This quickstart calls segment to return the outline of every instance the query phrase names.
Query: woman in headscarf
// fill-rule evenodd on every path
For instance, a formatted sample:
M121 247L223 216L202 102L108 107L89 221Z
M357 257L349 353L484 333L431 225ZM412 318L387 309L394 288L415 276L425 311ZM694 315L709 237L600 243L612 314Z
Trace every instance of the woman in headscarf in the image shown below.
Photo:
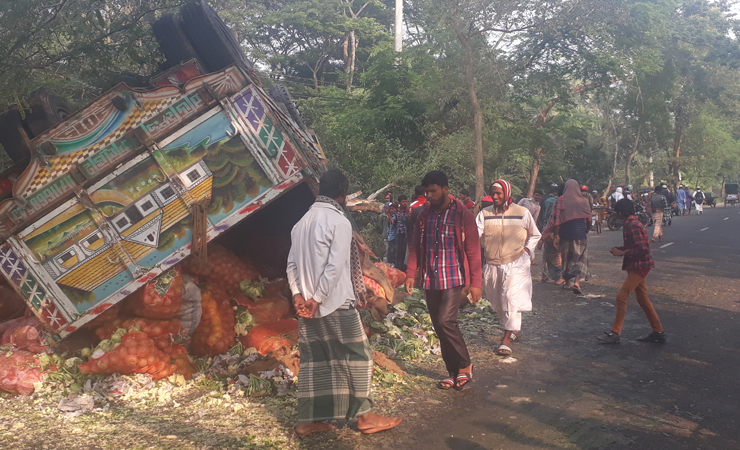
M543 234L537 248L543 248L543 261L542 276L540 281L544 283L550 281L558 285L564 283L562 276L562 261L559 249L554 246L553 236L551 232L550 234ZM553 193L553 187L556 188L554 194L549 196L542 204L540 215L543 224L543 228L546 229L555 206L560 196L562 196L563 186L554 184L550 186Z
M562 276L565 281L562 289L571 289L578 294L582 293L580 285L581 277L586 275L587 263L587 233L590 227L591 211L589 201L581 195L578 181L571 179L565 183L563 195L559 198L552 211L549 222L544 234L553 236L553 245L560 250L563 268Z

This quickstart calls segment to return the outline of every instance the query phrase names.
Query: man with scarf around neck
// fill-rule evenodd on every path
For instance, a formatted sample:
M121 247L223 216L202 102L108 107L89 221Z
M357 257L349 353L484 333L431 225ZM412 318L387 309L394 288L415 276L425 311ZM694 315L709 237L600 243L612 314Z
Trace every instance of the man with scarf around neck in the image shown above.
M405 287L409 295L414 287L417 268L421 271L421 286L425 291L427 303L434 328L439 338L442 354L449 376L438 382L437 387L446 390L454 388L460 390L473 381L473 369L468 350L458 325L457 317L462 298L463 287L469 284L471 301L475 303L481 299L481 262L479 238L473 214L459 200L449 197L448 177L442 171L433 171L426 174L421 183L426 192L427 204L420 214L414 227L414 235L409 250L409 257Z
M502 342L497 351L498 355L507 356L512 354L511 345L521 330L522 311L532 311L532 282L530 268L540 236L535 220L527 208L512 203L510 182L503 180L496 180L490 187L493 205L485 208L478 214L476 221L486 261L483 284L487 298L498 315L505 331Z
M309 210L293 228L291 234L292 244L288 259L287 275L298 317L299 329L300 371L298 377L298 423L295 428L297 434L304 435L334 429L326 420L351 420L357 417L357 427L365 435L389 429L398 425L402 419L379 416L371 411L373 404L370 393L373 365L372 352L355 306L364 302L365 291L356 243L353 239L352 227L345 214L348 180L340 171L330 169L320 177L319 196Z

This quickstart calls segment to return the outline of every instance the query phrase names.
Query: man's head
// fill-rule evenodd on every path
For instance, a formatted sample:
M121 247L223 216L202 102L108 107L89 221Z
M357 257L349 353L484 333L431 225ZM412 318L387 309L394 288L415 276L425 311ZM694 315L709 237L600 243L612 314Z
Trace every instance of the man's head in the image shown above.
M417 198L425 195L425 190L423 186L419 185L415 186L415 198Z
M588 193L588 186L584 185L582 186L581 187L581 191L584 192Z
M398 203L395 203L393 202L389 204L387 208L387 211L389 215L395 215L397 212L399 207Z
M334 169L325 172L320 178L319 183L319 194L330 198L336 201L341 205L346 204L346 199L348 187L348 179L341 171Z
M538 189L534 191L533 198L535 202L539 202L541 199L543 195L543 191Z
M400 209L405 210L408 208L408 197L405 195L400 195L398 198Z
M462 202L465 202L470 199L469 194L469 190L467 189L461 189L459 194L458 197Z
M702 191L701 190L699 186L696 186L696 190L698 191Z
M634 204L631 200L624 198L615 203L614 210L624 219L635 214L635 208Z
M510 183L504 180L497 180L492 183L490 190L493 202L495 208L500 208L504 207L508 204L511 197L511 187Z
M390 192L386 192L384 198L386 203L392 201L392 193Z
M427 173L423 178L421 184L425 191L426 198L433 207L439 207L445 204L448 198L449 193L448 178L446 174L440 171L435 170Z
M554 195L555 195L558 193L559 189L559 185L555 183L551 184L548 190L548 193Z

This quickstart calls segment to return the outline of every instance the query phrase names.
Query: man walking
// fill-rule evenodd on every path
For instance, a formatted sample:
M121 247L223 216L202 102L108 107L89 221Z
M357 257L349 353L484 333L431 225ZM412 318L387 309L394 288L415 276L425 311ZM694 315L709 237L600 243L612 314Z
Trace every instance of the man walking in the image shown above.
M666 197L662 194L662 190L659 186L650 197L650 203L653 211L652 215L654 227L652 242L656 242L656 238L663 242L663 237L662 225L664 212L668 207L668 203Z
M442 356L449 375L437 384L438 388L447 390L453 388L460 390L473 381L473 366L457 320L458 311L462 298L463 287L469 284L472 303L481 299L481 254L478 232L473 214L458 200L449 197L448 177L442 171L432 171L425 175L421 184L425 188L427 204L421 212L415 225L414 237L409 248L409 258L405 285L407 293L411 294L417 269L421 271L421 283L425 292L432 323L440 341Z
M541 202L543 195L542 190L534 190L533 197L529 198L522 198L517 204L517 205L525 207L530 213L536 224L540 214L541 208L540 202Z
M680 184L678 189L676 193L677 203L679 211L679 215L684 215L686 210L686 192L684 189L682 184Z
M646 277L654 265L645 228L635 215L635 207L632 201L625 199L618 201L614 208L624 221L623 232L624 246L611 248L610 253L615 256L623 256L622 270L627 270L627 278L624 283L616 298L616 315L611 331L597 338L602 344L618 344L626 314L627 306L627 300L631 292L635 292L638 303L643 310L652 328L652 333L636 340L643 342L666 343L666 335L656 312L648 297L646 282Z
M461 189L460 194L459 192L458 198L460 201L467 209L472 211L475 205L475 204L471 198L470 199L470 194L468 189Z
M703 205L705 198L704 194L701 190L699 186L697 186L693 196L694 201L696 210L699 215L703 214Z
M516 338L521 329L522 311L532 311L532 282L530 268L536 246L540 238L540 233L530 212L523 206L511 204L511 184L504 180L496 180L490 188L493 205L484 209L477 215L476 222L484 251L486 263L483 283L487 298L504 326L505 334L497 352L500 356L512 355L511 344Z
M383 417L371 412L373 404L370 393L373 365L372 353L358 313L355 308L357 302L364 301L364 287L356 243L352 236L352 227L344 212L348 185L348 179L338 170L329 170L321 176L318 197L309 210L293 228L291 234L292 244L288 258L287 275L299 321L300 372L298 378L298 423L295 428L297 434L302 435L331 430L332 426L322 421L337 419L350 420L357 417L357 427L363 434L371 434L398 426L402 419Z
M546 282L551 281L557 284L564 284L565 280L562 277L562 258L559 248L555 246L553 235L549 235L539 241L537 248L543 248L543 262L541 282ZM550 195L542 203L538 224L539 231L543 231L547 227L553 210L561 193L559 185L552 185Z
M396 268L405 272L406 268L406 262L408 239L408 224L411 212L409 207L408 198L405 194L398 197L399 207L395 217L397 217L396 222Z

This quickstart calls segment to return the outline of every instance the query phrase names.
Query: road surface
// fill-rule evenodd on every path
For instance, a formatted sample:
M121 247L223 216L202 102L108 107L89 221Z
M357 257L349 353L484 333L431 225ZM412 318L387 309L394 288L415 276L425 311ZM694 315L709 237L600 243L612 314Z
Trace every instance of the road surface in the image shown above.
M622 242L622 231L589 235L589 258L595 277L583 286L586 294L603 294L605 298L583 299L556 286L535 282L534 312L524 319L524 341L514 344L514 363L492 355L500 336L488 337L489 345L473 345L473 356L477 366L474 387L461 392L430 391L428 396L400 409L410 415L404 424L377 441L373 448L478 450L553 449L716 449L721 450L740 449L740 279L740 239L740 207L708 209L702 216L677 217L665 231L665 241L651 246L656 266L648 277L648 291L670 339L666 345L640 343L633 340L651 331L632 294L620 345L597 345L596 336L610 329L615 312L614 297L625 276L621 270L621 259L607 254L609 248Z

